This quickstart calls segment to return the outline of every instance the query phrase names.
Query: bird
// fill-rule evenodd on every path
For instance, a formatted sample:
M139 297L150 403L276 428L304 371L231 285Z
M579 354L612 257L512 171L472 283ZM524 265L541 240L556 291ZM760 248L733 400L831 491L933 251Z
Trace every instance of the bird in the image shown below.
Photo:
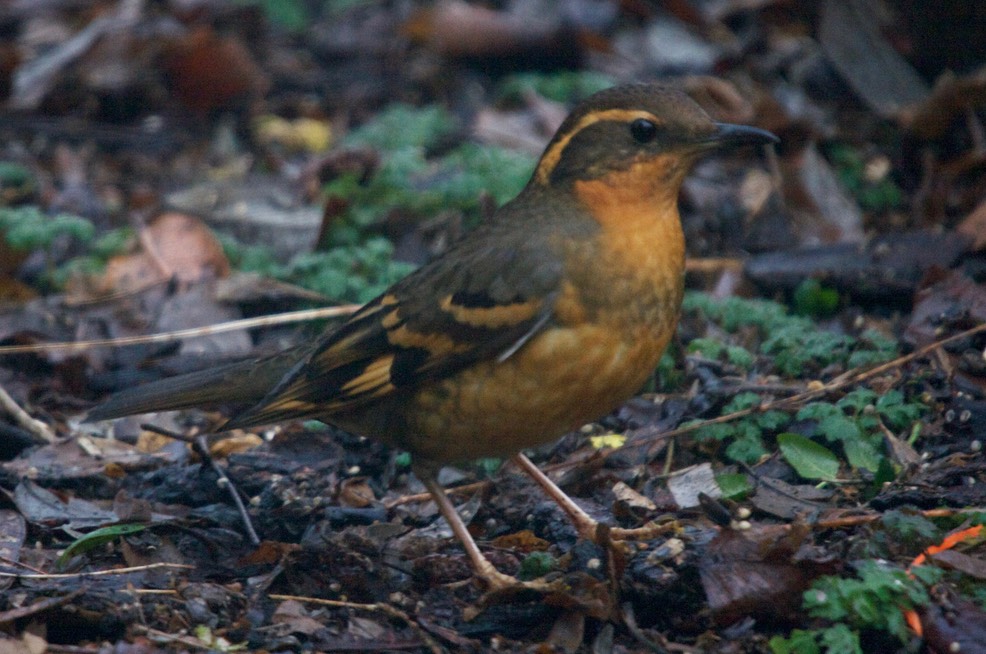
M310 342L273 355L165 379L121 391L90 411L87 420L102 420L147 412L235 402L249 407L220 426L218 430L247 429L290 420L315 419L411 453L413 473L420 479L466 552L476 576L494 591L523 583L496 569L480 550L436 478L442 465L487 457L507 457L533 477L573 520L580 535L593 538L598 525L521 452L605 416L639 391L653 373L677 326L684 287L685 246L678 206L679 191L694 163L709 151L777 142L775 135L756 127L715 122L685 92L655 82L619 85L594 93L575 107L550 140L521 193L435 259L403 278L349 317ZM607 537L622 537L615 529Z

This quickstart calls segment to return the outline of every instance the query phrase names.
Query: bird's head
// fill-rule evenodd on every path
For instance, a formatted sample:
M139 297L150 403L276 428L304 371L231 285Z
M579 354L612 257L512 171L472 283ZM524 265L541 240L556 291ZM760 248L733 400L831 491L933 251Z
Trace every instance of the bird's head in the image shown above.
M676 195L682 179L695 161L707 151L747 144L777 143L777 136L759 128L714 122L697 104L681 91L653 84L635 84L611 88L592 95L573 110L549 143L538 164L531 182L532 186L567 188L576 183L602 180L613 175L625 186L635 186L634 179L659 184Z

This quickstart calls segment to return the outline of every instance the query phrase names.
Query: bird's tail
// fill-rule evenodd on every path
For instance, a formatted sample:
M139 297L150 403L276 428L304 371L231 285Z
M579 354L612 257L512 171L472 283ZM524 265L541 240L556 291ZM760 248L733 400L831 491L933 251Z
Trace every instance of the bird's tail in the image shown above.
M300 354L291 350L268 357L232 363L156 381L119 392L89 411L87 421L103 420L149 412L190 408L206 405L229 404L249 406L260 402L271 388L291 369Z

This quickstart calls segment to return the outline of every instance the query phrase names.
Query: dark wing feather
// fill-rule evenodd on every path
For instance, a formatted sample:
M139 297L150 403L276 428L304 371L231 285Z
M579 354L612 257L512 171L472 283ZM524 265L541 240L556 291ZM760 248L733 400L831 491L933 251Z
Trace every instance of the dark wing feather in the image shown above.
M490 238L479 233L431 264L410 275L356 313L346 323L326 336L309 355L299 360L263 400L225 425L229 428L256 426L291 419L324 417L450 375L479 360L504 358L551 321L554 300L561 278L561 263L546 254L543 246L506 233Z

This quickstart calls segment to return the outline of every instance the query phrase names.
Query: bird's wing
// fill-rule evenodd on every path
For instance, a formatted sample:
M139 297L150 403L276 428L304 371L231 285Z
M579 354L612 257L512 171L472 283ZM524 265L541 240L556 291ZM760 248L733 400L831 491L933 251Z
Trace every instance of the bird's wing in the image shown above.
M485 240L475 238L406 278L361 309L299 361L260 402L225 425L229 428L255 426L284 420L325 416L448 376L476 361L508 357L551 321L554 300L561 278L561 264L520 239L489 239L498 245L486 245Z

